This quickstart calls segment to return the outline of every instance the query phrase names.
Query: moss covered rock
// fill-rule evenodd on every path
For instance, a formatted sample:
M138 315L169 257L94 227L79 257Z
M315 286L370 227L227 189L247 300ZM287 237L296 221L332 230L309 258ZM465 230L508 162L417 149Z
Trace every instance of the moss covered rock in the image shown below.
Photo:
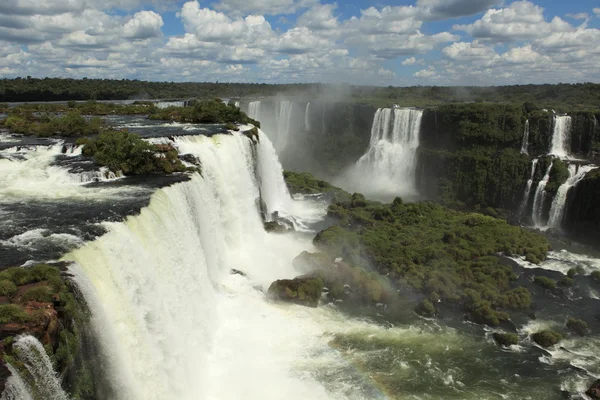
M559 333L549 329L547 329L535 333L531 335L532 340L539 345L543 347L549 347L553 346L562 340L563 336Z
M291 302L297 304L310 307L317 307L323 290L324 284L320 278L310 277L298 277L294 279L277 280L271 284L268 290L269 297L275 300L287 302Z
M494 332L492 336L494 340L498 345L507 347L513 345L517 345L519 339L517 334L513 333L508 333Z
M584 321L580 319L573 318L569 318L566 323L566 327L571 331L581 336L585 336L589 331L589 329L588 324Z

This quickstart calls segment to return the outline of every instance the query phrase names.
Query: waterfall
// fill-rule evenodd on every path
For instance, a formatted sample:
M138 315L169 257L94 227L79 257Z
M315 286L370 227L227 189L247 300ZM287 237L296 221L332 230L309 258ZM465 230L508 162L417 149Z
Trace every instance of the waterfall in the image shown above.
M556 156L560 158L568 158L569 152L567 148L571 125L571 116L563 116L555 115L554 118L553 134L552 137L550 150L549 154Z
M525 129L522 143L521 152L523 154L528 154L529 136L530 127L529 126L529 120L526 120L525 125Z
M546 173L542 179L538 184L534 197L534 200L532 214L532 218L536 226L542 226L542 216L543 208L545 197L545 193L544 189L549 180L551 171L553 164L553 160L549 166Z
M560 228L563 221L566 209L566 201L569 190L577 185L585 176L589 172L597 167L588 165L579 167L578 170L576 165L569 165L569 177L567 181L559 187L558 191L553 201L550 212L550 216L548 226L556 228Z
M23 363L33 382L35 382L35 386L29 387L23 377L18 373L14 367L10 368L12 375L8 383L7 388L2 397L3 400L17 399L22 400L35 398L53 400L68 400L67 394L62 390L60 382L53 369L52 363L41 343L33 336L25 335L17 338L13 345L17 360Z
M235 101L234 106L238 108L240 108L240 101Z
M388 109L378 109L375 114L371 132L370 146L367 151L345 175L341 180L340 185L354 191L359 191L368 196L384 200L389 200L396 196L416 196L415 180L416 152L419 145L419 135L423 111L411 108Z
M259 101L254 101L249 103L248 110L248 116L253 119L258 121L260 120L261 108L261 102Z
M310 108L311 102L308 102L306 106L304 122L305 126L305 131L310 131L311 128L310 123Z
M155 103L155 104L157 108L162 109L170 107L183 107L186 105L186 101L159 101Z
M537 165L539 161L537 158L532 161L532 166L530 179L528 180L524 196L520 207L519 208L519 215L523 215L527 206L529 199L534 178Z
M292 117L292 111L294 104L292 101L282 100L284 101L277 101L275 117L277 126L277 130L273 139L273 144L278 151L282 151L286 148L291 129Z
M267 234L255 204L260 185L265 192L279 192L286 196L279 183L260 175L261 165L275 162L261 159L272 154L268 146L262 147L269 140L261 134L261 147L255 150L249 140L240 134L175 138L176 144L182 152L192 153L202 160L202 176L194 174L191 180L158 190L152 197L149 206L120 223L107 223L108 234L64 256L66 260L76 261L71 270L93 314L92 325L101 344L111 380L120 399L257 399L278 398L301 399L312 398L327 399L331 396L308 370L316 354L326 354L328 338L323 335L327 328L312 316L326 311L275 304L265 301L263 292L273 280L297 276L291 262L299 252L313 248L304 236ZM229 273L233 269L241 271L247 276ZM289 200L268 194L283 203Z

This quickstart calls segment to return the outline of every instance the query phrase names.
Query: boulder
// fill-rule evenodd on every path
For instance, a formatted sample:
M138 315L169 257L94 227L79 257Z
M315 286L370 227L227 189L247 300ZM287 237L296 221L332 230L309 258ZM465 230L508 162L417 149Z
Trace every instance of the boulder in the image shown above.
M600 379L599 379L594 382L586 392L586 395L595 400L600 400Z
M324 287L323 281L319 278L316 278L312 276L302 276L289 280L291 279L278 280L272 283L268 290L268 295L272 300L288 302L310 307L317 307Z

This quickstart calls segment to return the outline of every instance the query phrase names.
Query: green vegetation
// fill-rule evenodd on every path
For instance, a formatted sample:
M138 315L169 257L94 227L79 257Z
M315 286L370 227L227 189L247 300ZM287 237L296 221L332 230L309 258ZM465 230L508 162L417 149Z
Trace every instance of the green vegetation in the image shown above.
M21 306L14 304L2 304L0 307L0 324L16 323L20 323L27 322L31 319L30 315L25 312Z
M568 165L560 159L554 159L552 165L550 172L549 180L545 188L546 192L551 195L555 195L562 184L566 182L569 177Z
M102 133L95 139L84 141L85 145L83 149L83 155L93 157L98 165L106 166L114 172L120 171L126 175L157 174L177 172L182 172L186 169L179 159L177 151L171 145L154 145L143 140L139 135L123 131L108 130Z
M309 194L328 193L333 194L333 202L345 201L350 199L349 193L324 181L316 179L312 174L304 172L302 173L298 173L290 171L284 171L284 177L290 193L295 194L299 193L302 194Z
M308 94L314 97L330 93L344 93L349 101L372 104L377 106L395 103L410 106L419 106L458 102L529 103L529 108L554 108L558 110L565 107L583 109L590 108L600 108L600 101L597 96L599 85L594 83L545 85L526 85L491 87L424 87L420 86L408 87L380 87L316 84L288 84L278 85L235 83L149 82L128 79L116 80L100 79L20 78L0 80L0 102L17 101L42 101L104 99L159 98L196 98L208 99L221 96L225 98L257 96L274 96L282 93L304 95Z
M596 282L600 283L600 271L596 270L597 271L593 271L590 276Z
M562 340L563 336L561 334L556 332L548 329L535 333L531 335L532 340L539 345L543 347L549 347L553 346Z
M557 285L556 281L550 278L542 276L535 276L534 279L534 283L544 288L545 289L551 290L556 289Z
M588 324L584 321L580 319L573 318L569 318L566 323L566 327L570 330L576 333L581 336L585 336L589 331L589 329Z
M517 345L519 339L517 334L513 333L506 333L494 332L492 336L495 341L498 345L507 347L513 345Z
M361 194L355 194L343 201L334 202L329 208L328 215L337 219L337 224L317 234L313 242L318 249L333 258L341 257L351 265L370 265L381 275L387 276L393 284L410 286L424 293L428 298L456 305L467 311L475 322L497 325L510 317L506 311L528 309L531 303L531 296L526 288L514 286L516 275L510 266L501 264L496 254L523 255L540 262L545 259L549 245L544 237L510 225L502 220L476 213L461 213L433 203L406 204L398 197L389 205L368 201Z
M12 132L28 135L33 135L42 137L55 136L81 136L94 135L99 133L105 129L103 120L99 118L86 119L77 111L71 111L61 116L52 116L48 114L42 115L38 117L31 114L22 114L10 113L6 119L0 121L0 125Z
M89 100L85 102L80 102L70 101L66 103L24 103L12 108L5 108L12 114L30 114L34 112L43 113L65 113L73 111L77 112L83 115L142 115L151 114L159 110L153 102L135 102L131 104L123 104L103 102L98 102L94 100Z
M416 307L414 311L421 315L427 317L432 317L436 315L437 313L435 308L433 304L427 299L422 300Z
M158 111L150 116L149 119L160 120L164 120L190 123L225 124L232 124L236 123L243 124L252 124L260 128L260 123L250 118L236 106L232 105L226 105L219 98L214 100L200 101L195 102L192 106L186 107L169 107Z
M317 307L324 285L323 281L319 278L309 277L299 277L292 280L279 280L272 283L268 290L269 296L276 300L291 302L306 306Z

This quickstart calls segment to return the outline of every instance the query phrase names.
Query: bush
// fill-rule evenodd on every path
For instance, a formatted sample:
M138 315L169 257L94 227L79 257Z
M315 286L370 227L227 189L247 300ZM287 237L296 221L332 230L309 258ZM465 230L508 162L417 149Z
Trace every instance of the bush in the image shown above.
M21 323L26 322L30 319L28 315L20 306L13 304L5 304L0 306L0 324L15 323Z
M536 284L544 288L549 290L556 289L557 285L556 281L547 277L541 276L535 276L534 281Z
M204 101L196 101L193 106L185 107L170 107L154 112L150 117L151 119L193 123L220 124L252 124L260 129L260 123L250 118L238 108L233 105L225 104L219 99Z
M594 271L593 271L590 276L595 282L600 282L600 271L596 271L598 270Z
M123 131L110 130L102 133L95 139L88 141L84 146L83 151L84 155L93 157L98 164L107 167L114 172L120 171L126 175L137 175L179 172L186 171L178 156L177 151L170 146L154 145L143 140L139 135Z
M7 279L4 279L0 281L0 296L11 296L15 293L17 292L17 288L15 284L11 281Z
M21 296L21 301L24 302L30 301L43 302L52 302L52 292L48 286L38 286L30 289Z
M566 323L566 327L570 330L580 335L580 336L584 336L588 333L589 329L588 324L584 321L580 319L573 318L569 318Z
M513 333L502 333L497 332L493 333L493 338L497 344L503 346L507 347L513 345L517 345L519 339L517 334Z
M568 270L567 275L569 278L573 278L575 277L577 273L575 269L573 268L572 268Z
M415 312L420 315L427 317L432 317L436 315L436 310L434 306L429 300L425 299L417 305L415 309Z
M532 333L531 337L534 342L543 347L550 347L556 344L563 339L562 335L552 330L547 329L533 334Z
M566 277L561 278L558 283L560 286L567 287L571 287L574 285L574 281L572 278Z

